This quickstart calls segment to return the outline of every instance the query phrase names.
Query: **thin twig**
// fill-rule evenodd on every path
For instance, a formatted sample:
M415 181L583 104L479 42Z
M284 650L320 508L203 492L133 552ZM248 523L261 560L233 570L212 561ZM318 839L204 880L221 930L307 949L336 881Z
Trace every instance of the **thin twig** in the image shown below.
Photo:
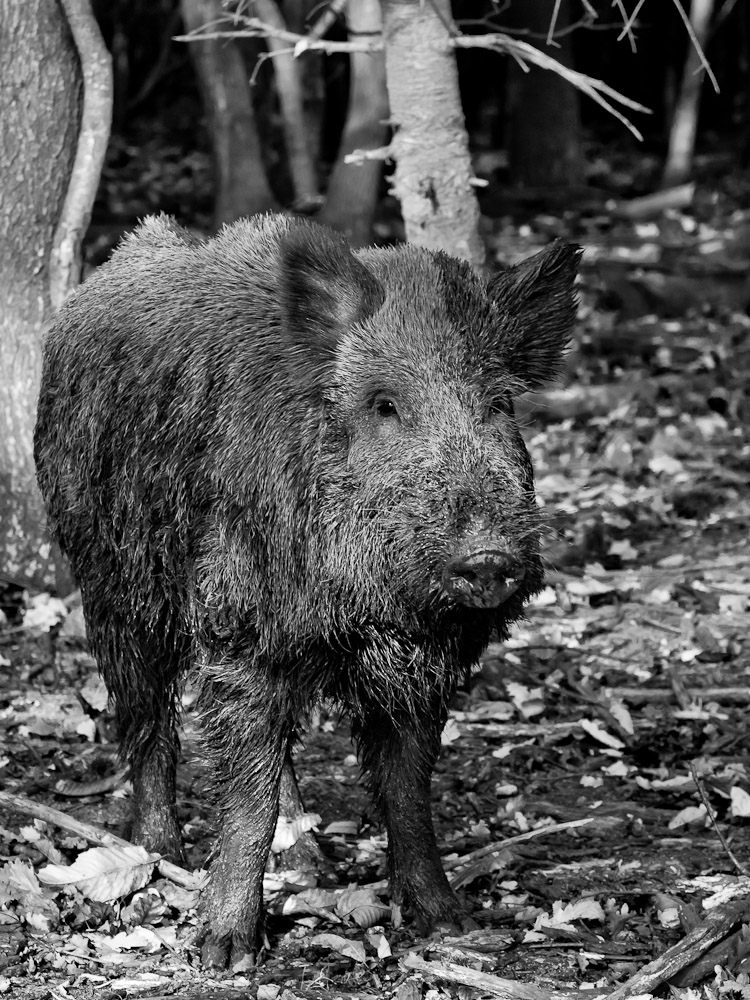
M617 41L619 41L627 35L632 35L632 28L636 20L637 16L645 2L645 0L638 0L634 9L629 17L625 16L622 30L618 36Z
M500 851L514 844L525 842L535 839L588 825L594 821L594 816L585 818L544 826L479 848L457 859L444 860L443 865L447 872L475 862L484 857Z
M530 44L500 33L490 35L460 36L452 40L453 45L459 48L483 47L501 51L513 56L522 64L526 60L530 63L558 74L610 112L615 117L640 141L643 137L630 120L609 102L604 95L630 109L646 113L651 113L650 109L624 96L603 82L571 69Z
M704 786L697 773L694 763L691 761L689 765L691 774L695 783L705 808L710 822L726 853L734 866L737 872L744 876L750 875L750 873L746 867L739 862L718 826L714 812L706 794Z
M635 53L637 50L636 42L632 28L633 19L629 20L622 0L613 0L619 10L623 18L623 23L626 25L616 41L620 41L626 34L630 42L631 52Z
M559 48L559 43L555 42L554 36L555 34L555 27L559 13L561 2L561 0L555 0L554 6L550 20L546 40L546 44L551 46L556 44Z
M221 40L241 38L250 38L272 36L291 43L295 46L299 43L307 43L307 37L290 31L277 29L255 18L244 19L245 27L241 29L235 29L224 31L202 31L185 35L174 36L174 40L191 43L207 40ZM382 37L371 40L340 42L325 40L308 42L303 48L329 53L370 52L382 51L383 47Z
M720 89L716 78L696 36L690 19L684 10L679 0L672 0L675 6L688 34L688 36L698 56L702 67L710 79L716 93L718 93Z

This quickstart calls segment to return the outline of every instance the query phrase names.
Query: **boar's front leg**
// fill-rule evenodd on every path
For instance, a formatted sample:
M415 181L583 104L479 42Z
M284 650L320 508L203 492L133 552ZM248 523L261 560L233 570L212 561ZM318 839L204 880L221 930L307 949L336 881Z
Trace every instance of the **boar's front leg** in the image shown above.
M376 704L362 704L353 721L353 732L375 801L383 816L388 832L388 873L394 900L411 907L417 918L419 931L425 933L442 923L467 928L473 925L464 912L445 875L437 846L431 814L430 791L432 771L440 750L440 737L447 713L442 699L435 698L434 703L417 712L389 713Z
M221 829L204 902L205 925L201 959L207 966L232 967L243 958L253 964L263 937L262 881L279 810L279 787L291 731L284 702L265 669L256 663L223 661L203 663L199 669L204 744L219 797Z

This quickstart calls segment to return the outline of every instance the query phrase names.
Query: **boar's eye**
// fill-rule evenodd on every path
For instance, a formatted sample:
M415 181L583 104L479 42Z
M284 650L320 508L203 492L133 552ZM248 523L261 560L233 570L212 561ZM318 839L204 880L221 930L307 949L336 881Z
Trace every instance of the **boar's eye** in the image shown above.
M372 408L377 417L384 420L399 419L399 415L397 407L394 401L388 397L379 395L375 397L372 404Z
M498 417L507 417L513 415L513 399L510 393L502 393L491 400L488 405L486 419L490 422Z

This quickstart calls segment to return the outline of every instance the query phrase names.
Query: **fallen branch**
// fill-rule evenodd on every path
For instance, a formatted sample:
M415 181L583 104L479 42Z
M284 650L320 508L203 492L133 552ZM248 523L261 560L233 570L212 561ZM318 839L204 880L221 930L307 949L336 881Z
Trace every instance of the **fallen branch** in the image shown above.
M62 779L56 782L54 788L56 794L67 797L85 797L104 794L120 788L124 784L130 773L129 767L119 769L112 774L95 781L84 783Z
M653 992L658 988L698 961L714 946L739 930L739 925L746 924L750 919L750 894L740 900L711 912L704 921L656 960L648 964L609 995L608 1000L625 1000L630 997Z
M60 810L36 802L23 796L19 796L0 791L0 806L36 818L80 837L85 840L98 846L109 846L130 847L134 846L129 841L107 832L97 826L76 819ZM160 874L177 884L189 888L196 888L196 875L169 861L163 859L157 864Z
M515 844L528 841L552 834L589 825L595 821L594 816L545 826L481 847L459 858L444 860L444 867L446 871L458 870L449 880L454 889L458 889L486 872L486 864L478 864L492 854L497 854Z
M503 978L454 963L429 962L410 952L399 963L407 970L418 972L427 977L458 984L512 1000L546 1000L552 994L535 986ZM588 997L594 998L605 995L593 993L587 993Z
M660 215L667 210L673 209L684 208L692 204L695 192L695 183L691 182L677 186L665 189L640 197L617 203L614 212L623 217L633 219L653 218Z
M444 860L443 865L445 870L449 871L473 863L479 859L507 848L512 845L528 841L551 834L555 834L588 825L594 821L594 817L590 817L541 827L482 847L460 858Z
M750 700L750 686L737 687L694 689L686 689L694 704L708 701L733 704L747 704ZM670 688L661 688L637 689L626 687L608 688L608 692L613 698L633 703L649 703L672 702L677 700L674 690Z

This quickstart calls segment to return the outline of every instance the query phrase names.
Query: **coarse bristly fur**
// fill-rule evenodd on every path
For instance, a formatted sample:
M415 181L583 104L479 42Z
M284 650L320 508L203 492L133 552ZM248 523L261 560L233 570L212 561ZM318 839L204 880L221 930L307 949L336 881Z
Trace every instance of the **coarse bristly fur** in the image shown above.
M176 856L182 848L174 804L179 679L192 669L200 685L205 749L218 790L224 820L206 901L205 962L221 965L255 953L261 929L263 872L275 823L282 761L302 717L321 696L335 699L349 710L365 773L388 830L391 888L425 926L467 920L442 871L430 814L430 780L451 693L494 633L502 636L543 582L538 551L539 520L530 461L513 415L513 396L546 383L557 373L575 315L576 248L560 241L485 284L464 262L411 246L353 252L344 239L308 221L267 215L238 222L206 242L196 240L166 217L148 218L64 305L47 336L35 445L39 479L54 537L68 556L81 589L89 639L114 702L123 753L132 761L135 841ZM450 559L490 548L512 556L518 588L496 607L464 606L443 582Z

